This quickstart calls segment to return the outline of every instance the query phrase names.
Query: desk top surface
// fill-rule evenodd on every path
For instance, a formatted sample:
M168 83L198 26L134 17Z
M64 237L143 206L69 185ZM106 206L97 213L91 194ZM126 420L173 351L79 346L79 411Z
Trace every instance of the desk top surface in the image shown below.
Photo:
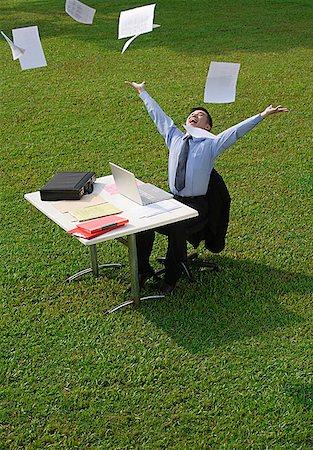
M77 239L85 245L91 245L110 240L122 237L168 224L177 222L198 216L197 211L181 203L174 200L168 200L168 202L175 202L179 208L148 217L139 217L141 208L147 208L147 206L141 206L134 202L119 194L110 194L105 188L115 183L112 176L97 178L94 184L94 189L93 194L98 195L106 201L121 209L120 216L128 219L129 223L122 227L116 229L90 240L79 238ZM28 201L40 211L66 231L75 228L78 222L73 220L69 214L60 212L54 205L57 202L41 201L39 191L31 193L25 194L24 198Z

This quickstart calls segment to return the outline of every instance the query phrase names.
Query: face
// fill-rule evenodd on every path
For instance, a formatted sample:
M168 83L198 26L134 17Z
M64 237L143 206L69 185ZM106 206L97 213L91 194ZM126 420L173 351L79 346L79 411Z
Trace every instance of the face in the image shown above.
M201 110L196 110L189 115L186 121L187 125L195 127L204 129L209 131L211 127L210 127L207 114L203 111Z

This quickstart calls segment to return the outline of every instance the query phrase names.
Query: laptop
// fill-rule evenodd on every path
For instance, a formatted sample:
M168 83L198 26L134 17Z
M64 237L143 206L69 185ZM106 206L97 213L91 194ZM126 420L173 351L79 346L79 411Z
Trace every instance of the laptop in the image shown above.
M110 167L115 183L120 194L137 203L143 206L169 199L173 198L173 195L149 183L145 183L137 185L137 181L134 174L113 163L109 162Z

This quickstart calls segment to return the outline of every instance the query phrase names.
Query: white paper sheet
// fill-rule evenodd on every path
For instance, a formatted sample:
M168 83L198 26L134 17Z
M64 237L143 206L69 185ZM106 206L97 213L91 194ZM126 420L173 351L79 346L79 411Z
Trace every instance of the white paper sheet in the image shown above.
M160 214L172 211L181 207L183 206L178 203L170 199L171 200L166 200L151 204L150 205L142 206L132 209L132 214L139 218L149 217Z
M75 20L80 23L85 24L92 24L93 22L94 16L97 10L86 5L78 0L66 0L65 9L66 13Z
M95 206L101 204L107 203L107 201L103 199L100 195L88 194L90 195L83 195L80 200L66 200L52 201L50 202L59 212L64 213L74 210L83 209L90 206Z
M183 126L186 130L192 137L199 138L205 138L216 139L217 136L204 129L191 126L187 125L183 125Z
M132 37L127 41L126 42L124 45L122 50L121 53L124 53L126 50L130 45L139 35L140 34L136 35ZM153 24L153 29L158 28L161 26L157 24Z
M205 87L204 98L204 103L229 103L235 101L236 91L236 85L240 67L240 63L212 62L211 63L209 69Z
M45 57L40 40L39 34L37 25L29 27L13 29L12 32L14 44L19 47L25 49L25 53L19 56L19 60L22 70L25 70L33 68L43 67L47 65Z
M128 37L132 37L123 45L122 54L129 46L139 35L150 32L154 29L159 27L161 25L153 24L154 12L156 4L152 4L124 11L121 11L119 20L118 39L122 39Z
M1 31L2 36L3 36L9 45L11 49L12 55L14 60L18 59L21 55L25 53L25 49L21 48L17 46Z
M130 45L139 35L136 35L130 38L130 39L126 41L122 49L121 53L124 53L126 50Z
M118 39L124 38L149 32L153 30L153 24L154 12L156 4L152 4L124 11L121 11L119 21Z

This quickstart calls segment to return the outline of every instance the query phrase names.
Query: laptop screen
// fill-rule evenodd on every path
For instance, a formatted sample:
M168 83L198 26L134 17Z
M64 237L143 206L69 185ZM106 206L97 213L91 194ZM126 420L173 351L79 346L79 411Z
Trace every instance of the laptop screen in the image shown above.
M134 174L113 163L109 162L110 168L119 193L123 195L133 201L139 204L142 204L142 202L138 188L136 179Z

